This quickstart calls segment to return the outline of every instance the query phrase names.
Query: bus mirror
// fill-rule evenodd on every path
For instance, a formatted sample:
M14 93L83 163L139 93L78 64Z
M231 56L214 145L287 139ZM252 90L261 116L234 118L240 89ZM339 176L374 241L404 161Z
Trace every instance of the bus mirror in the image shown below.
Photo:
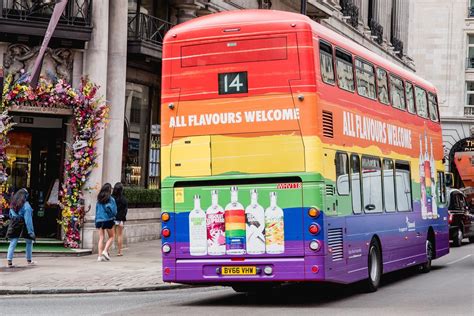
M445 181L446 187L452 187L454 183L454 178L452 173L446 173L445 176Z

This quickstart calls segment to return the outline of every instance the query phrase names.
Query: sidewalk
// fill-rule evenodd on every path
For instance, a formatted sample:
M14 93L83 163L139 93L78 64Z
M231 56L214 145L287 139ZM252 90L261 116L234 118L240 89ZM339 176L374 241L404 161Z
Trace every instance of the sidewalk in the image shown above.
M35 266L27 266L23 253L15 254L14 262L15 268L6 268L6 255L2 254L0 258L0 294L28 294L85 293L123 291L137 291L156 290L177 288L183 285L163 283L162 274L161 240L131 244L123 252L125 256L117 257L115 250L111 252L111 262L97 262L97 254L79 257L36 257L32 258L39 263Z

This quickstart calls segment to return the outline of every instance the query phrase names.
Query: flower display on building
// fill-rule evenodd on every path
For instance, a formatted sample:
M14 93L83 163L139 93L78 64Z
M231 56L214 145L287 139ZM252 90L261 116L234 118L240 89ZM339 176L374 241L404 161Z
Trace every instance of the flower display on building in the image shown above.
M64 231L64 243L66 247L75 248L80 248L80 230L85 214L85 208L83 196L84 191L90 189L85 186L91 172L96 165L97 154L96 143L101 129L106 125L109 107L103 99L96 95L99 87L86 78L82 80L79 89L74 89L71 85L60 79L49 80L41 78L36 88L30 87L28 77L24 76L14 83L11 76L6 78L0 111L6 111L0 118L0 129L3 122L4 130L0 136L0 161L6 161L6 153L5 148L8 144L8 131L12 128L11 118L8 114L8 109L15 107L33 107L71 109L72 113L71 125L72 129L72 144L68 144L64 168L64 178L62 187L60 191L60 206L62 210L60 223ZM1 184L0 193L0 202L5 200L3 195L6 190L6 180ZM3 162L0 167L0 184L2 170L6 170Z

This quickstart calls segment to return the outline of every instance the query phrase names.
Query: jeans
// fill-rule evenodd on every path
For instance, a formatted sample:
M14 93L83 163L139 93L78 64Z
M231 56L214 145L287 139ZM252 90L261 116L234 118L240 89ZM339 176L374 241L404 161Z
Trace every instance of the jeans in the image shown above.
M12 261L13 260L14 252L18 242L19 238L12 238L8 240L10 241L7 255L7 259L8 261ZM33 241L29 239L25 239L26 245L26 260L31 262L32 258Z

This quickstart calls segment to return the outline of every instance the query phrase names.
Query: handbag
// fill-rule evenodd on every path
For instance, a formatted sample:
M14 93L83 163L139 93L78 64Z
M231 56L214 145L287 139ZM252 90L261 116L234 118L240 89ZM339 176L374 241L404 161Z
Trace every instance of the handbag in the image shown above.
M25 222L23 217L21 216L15 216L11 218L10 219L10 220L6 235L6 238L10 239L13 238L20 238L23 232L25 226Z

